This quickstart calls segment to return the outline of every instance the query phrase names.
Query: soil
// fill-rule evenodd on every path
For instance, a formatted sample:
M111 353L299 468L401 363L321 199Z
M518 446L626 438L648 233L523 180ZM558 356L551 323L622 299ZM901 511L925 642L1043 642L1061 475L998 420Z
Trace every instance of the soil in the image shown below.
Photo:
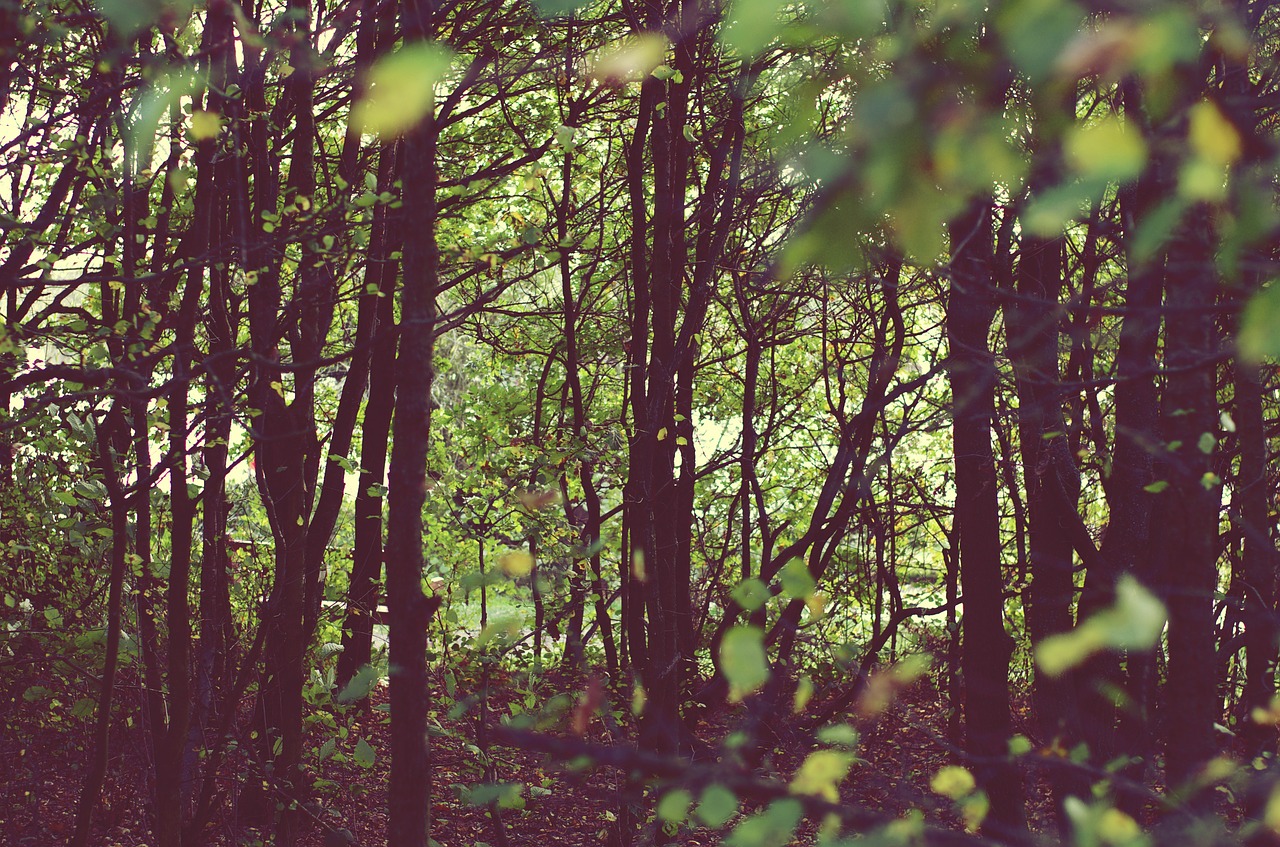
M545 756L498 744L483 745L472 692L481 688L461 670L451 683L437 677L438 725L433 733L433 837L443 847L568 846L604 844L617 816L625 773L602 767L576 770ZM74 828L75 811L92 745L90 719L72 713L86 693L62 690L31 702L12 695L0 728L0 844L31 847L67 842ZM307 761L316 786L303 812L308 822L305 847L381 847L386 844L385 793L389 769L387 690L377 686L362 705L337 709L314 706L308 716ZM842 801L892 815L922 808L932 824L960 827L950 803L929 790L931 776L954 760L945 743L948 703L926 678L897 691L883 709L868 708L866 701L841 718L857 731L856 762L840 790ZM607 745L628 739L628 709L613 703L600 683L550 671L532 685L527 674L495 672L490 681L489 711L493 726L517 714L542 708L558 695L567 706L548 732ZM112 735L110 768L94 821L92 844L114 847L148 847L152 842L148 821L147 744L127 684L117 691L121 714ZM231 755L220 770L218 787L223 799L202 841L213 846L270 843L270 833L239 824L235 798L248 762ZM786 784L814 744L787 740L802 737L783 726L761 758L759 776ZM698 726L697 737L704 750L716 751L738 718L732 710ZM523 786L495 815L494 805L470 802L472 786L497 782ZM695 847L720 843L724 831L685 827L678 832L674 843ZM1043 825L1048 811L1040 789L1032 805L1033 818ZM810 842L815 825L805 824L797 841ZM465 708L446 695L447 688L473 708ZM333 753L319 758L329 740Z

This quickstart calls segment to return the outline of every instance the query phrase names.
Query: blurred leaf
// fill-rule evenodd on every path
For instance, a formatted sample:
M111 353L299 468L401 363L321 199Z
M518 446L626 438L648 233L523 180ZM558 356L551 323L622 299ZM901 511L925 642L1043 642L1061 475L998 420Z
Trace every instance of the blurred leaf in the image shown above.
M1188 138L1192 150L1200 157L1215 164L1225 166L1234 163L1242 154L1242 143L1240 134L1215 103L1207 101L1201 101L1190 108L1188 116L1189 121Z
M684 789L678 789L667 792L658 803L656 810L657 817L664 822L680 824L686 820L693 799L691 793Z
M790 784L790 790L795 793L822 797L836 803L839 799L838 785L846 778L855 757L850 753L834 750L818 750L808 756L797 771Z
M499 561L500 566L507 576L515 578L528 576L533 570L534 561L531 555L525 550L512 550L503 554Z
M1142 172L1147 156L1147 145L1140 132L1119 117L1109 116L1095 123L1073 127L1066 135L1064 146L1066 159L1078 173L1084 176L1116 181L1125 181L1135 178Z
M1155 644L1164 628L1167 616L1165 605L1131 576L1125 574L1117 581L1115 603L1111 608L1096 614L1070 632L1049 636L1038 645L1035 652L1037 666L1049 677L1055 677L1080 664L1094 654L1103 650L1136 650L1148 648Z
M190 136L194 141L216 138L221 128L221 117L215 112L204 110L197 110L192 113L190 121Z
M809 596L815 589L816 583L804 561L800 559L793 559L782 568L779 576L783 593L792 598L803 599Z
M613 84L641 81L662 65L668 46L668 41L663 35L656 33L647 33L641 35L622 38L598 51L590 62L591 76L598 80Z
M124 36L129 36L143 28L156 24L164 24L167 28L175 29L184 24L190 15L194 5L192 0L96 0L95 4L114 27L118 28Z
M767 683L771 673L764 641L764 633L760 628L746 625L739 625L731 628L722 639L720 647L720 660L721 668L730 685L730 702L738 702Z
M1066 48L1084 27L1085 11L1074 3L1060 0L1015 0L1002 6L997 17L997 28L1006 43L1015 66L1034 84L1048 76Z
M728 847L783 847L791 842L796 828L803 817L803 808L798 801L791 799L782 799L771 802L764 812L754 815L739 823L723 843Z
M738 584L731 593L732 599L745 610L752 612L757 610L764 606L771 596L768 588L760 579L750 578Z
M935 775L929 784L932 791L955 801L972 793L976 786L976 782L972 774L964 767L957 765L950 765L942 767Z
M1265 357L1280 357L1280 284L1272 283L1253 296L1246 306L1242 316L1237 341L1240 355L1251 361L1260 361Z
M562 17L571 14L588 5L588 0L534 0L534 5L541 17L546 18Z
M722 27L719 38L722 44L740 55L750 56L760 52L777 37L783 26L779 18L780 12L789 6L779 0L737 0L731 6L725 17L727 23Z
M352 109L351 122L360 132L390 137L401 135L414 127L434 108L434 87L449 69L453 54L445 47L432 43L415 43L378 60L368 72L366 93Z
M709 827L716 828L724 826L738 811L738 800L735 794L728 788L722 785L714 784L704 789L695 813L700 820Z
M379 678L378 672L368 663L360 667L353 676L351 680L336 697L338 704L346 704L358 701L366 697L377 682Z

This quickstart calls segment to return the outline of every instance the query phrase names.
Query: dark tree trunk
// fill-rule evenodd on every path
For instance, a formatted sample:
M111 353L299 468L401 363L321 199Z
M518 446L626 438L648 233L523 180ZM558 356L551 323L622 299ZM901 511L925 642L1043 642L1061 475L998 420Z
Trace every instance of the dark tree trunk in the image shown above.
M1166 268L1166 366L1169 372L1161 407L1162 433L1167 444L1170 488L1159 496L1161 529L1156 541L1165 572L1164 587L1169 611L1165 733L1168 778L1171 788L1192 777L1217 751L1213 725L1219 718L1215 685L1206 680L1206 673L1215 666L1214 592L1217 588L1217 539L1221 486L1212 473L1218 423L1214 356L1218 350L1213 315L1218 286L1211 245L1212 223L1206 208L1194 207L1178 231L1170 248Z
M1080 475L1073 456L1062 409L1059 364L1060 301L1064 270L1064 238L1041 238L1024 233L1016 275L1016 294L1004 308L1009 355L1014 367L1018 401L1018 428L1025 488L1030 582L1024 592L1026 625L1032 645L1072 628L1074 592L1072 527L1079 522ZM1075 674L1069 673L1054 677L1037 672L1032 693L1039 730L1046 741L1057 738L1069 750L1080 737ZM1088 782L1063 769L1051 775L1060 824L1064 828L1070 822L1061 804L1066 796L1087 793ZM1054 169L1047 167L1041 185L1052 185Z
M964 600L962 665L965 691L965 725L967 750L977 759L973 769L979 786L988 793L992 807L985 826L997 837L1018 838L1025 830L1022 780L1017 768L1006 760L1008 739L1011 735L1009 703L1009 661L1014 642L1005 629L997 480L991 441L996 366L987 341L995 311L992 251L992 209L989 202L973 201L971 208L952 223L951 287L945 327L949 341L955 465L955 517L959 530L960 577Z
M1151 524L1155 495L1146 489L1154 480L1155 457L1159 451L1157 429L1159 395L1156 383L1156 354L1159 336L1163 257L1143 258L1129 251L1125 302L1116 357L1114 436L1109 471L1102 479L1110 516L1100 549L1101 567L1091 566L1087 571L1078 614L1081 621L1113 604L1115 581L1126 572L1155 588L1151 562ZM1123 672L1117 655L1101 653L1084 665L1079 676L1083 733L1095 760L1104 762L1121 753L1140 759L1139 769L1149 765L1153 747L1149 692L1154 684L1154 651L1131 651ZM1154 208L1160 192L1153 172L1148 172L1133 185L1120 190L1119 203L1126 244L1131 244L1139 226ZM1126 113L1141 114L1136 90L1125 91ZM1130 706L1121 712L1112 690L1124 686Z
M388 788L388 843L390 847L422 847L429 843L432 795L431 755L427 721L431 700L426 659L428 627L440 600L424 595L423 510L426 495L428 442L431 422L437 311L435 300L439 286L439 250L436 241L437 128L430 111L406 138L403 273L400 344L396 364L397 395L388 479L389 497L386 568L390 634L391 773ZM433 36L435 8L430 2L406 3L401 14L404 37L408 43L424 41Z

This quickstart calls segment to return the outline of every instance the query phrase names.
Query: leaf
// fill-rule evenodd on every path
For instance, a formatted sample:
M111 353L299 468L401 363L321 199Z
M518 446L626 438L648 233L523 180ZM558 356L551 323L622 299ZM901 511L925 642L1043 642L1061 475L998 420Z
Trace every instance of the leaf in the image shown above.
M665 427L663 427L658 430L656 437L657 441L661 442L665 440L669 430Z
M668 48L668 40L659 33L648 33L641 35L625 37L597 52L590 62L592 78L614 84L639 81L653 72L660 66Z
M822 797L833 803L839 800L838 786L847 776L854 759L852 754L835 750L818 750L808 756L797 771L788 788L794 793Z
M360 738L358 741L353 753L353 757L356 763L367 770L372 767L376 759L376 754L372 746L364 738Z
M366 92L352 109L351 123L359 132L390 137L401 135L413 128L434 108L434 88L449 69L453 54L445 47L432 43L415 43L378 60L368 72Z
M732 599L746 611L753 612L762 608L771 596L768 588L761 580L754 578L748 578L737 585L731 593Z
M783 593L790 597L798 599L805 599L816 589L816 583L806 564L801 559L793 559L781 570L780 579Z
M930 783L930 788L936 793L954 800L967 796L974 791L976 784L974 777L966 768L956 765L949 765L943 767L935 774Z
M1280 284L1272 283L1253 296L1244 309L1237 338L1237 345L1241 356L1253 362L1259 362L1265 357L1280 357Z
M740 823L723 843L728 847L783 847L791 842L796 828L803 817L803 808L798 800L790 799L782 799L771 802L764 812L753 816Z
M664 822L680 824L686 820L693 799L691 793L684 789L678 789L666 793L659 802L656 809L657 817Z
M1158 494L1169 488L1170 484L1167 480L1157 480L1143 487L1143 490L1149 493Z
M499 561L500 566L507 576L515 578L528 576L533 571L534 561L531 555L526 550L512 550L503 554Z
M379 679L378 673L369 663L360 667L353 676L351 680L336 697L338 704L347 704L363 699L367 696Z
M336 739L331 737L322 744L318 751L317 756L320 761L326 760L335 753L336 745Z
M1188 143L1197 157L1213 165L1225 167L1238 160L1242 152L1242 141L1239 133L1215 103L1202 101L1192 106L1188 113Z
M730 702L737 702L762 687L768 680L771 674L764 642L764 633L760 628L746 625L737 625L726 632L720 644L720 666L730 685Z
M113 26L119 28L124 36L130 35L163 19L177 24L185 21L190 14L193 6L192 0L96 0L95 4L108 19Z
M1067 133L1064 143L1066 159L1082 176L1118 181L1133 179L1141 173L1147 159L1147 145L1140 132L1119 117L1106 117L1096 123L1074 127Z
M724 826L738 812L738 800L735 794L728 788L722 785L715 784L706 788L702 793L699 804L695 811L698 818L709 827L716 828Z
M726 16L728 23L721 29L720 42L739 55L750 56L761 51L778 36L782 27L778 14L784 5L777 0L735 0Z
M190 135L193 140L199 141L216 138L221 128L221 117L215 112L204 110L197 110L192 113L190 120Z
M792 709L794 714L798 714L804 710L812 699L815 693L815 687L812 679L808 676L804 676L799 679L794 693Z
M587 5L587 0L534 0L534 5L542 18L553 18L568 15Z
M820 742L828 745L845 747L851 749L857 745L859 738L857 730L849 724L842 724L823 726L817 733L817 737Z
M1113 606L1096 614L1071 631L1046 638L1036 648L1035 657L1037 665L1049 678L1058 676L1102 650L1142 650L1154 645L1162 633L1167 617L1164 604L1131 576L1125 574L1117 581L1115 602Z

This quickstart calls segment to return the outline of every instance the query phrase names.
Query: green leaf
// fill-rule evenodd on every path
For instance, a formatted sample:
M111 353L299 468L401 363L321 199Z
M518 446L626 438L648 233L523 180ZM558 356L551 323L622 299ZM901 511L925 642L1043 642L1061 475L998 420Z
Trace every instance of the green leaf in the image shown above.
M324 742L319 749L317 756L320 761L326 760L335 753L336 745L336 739L332 737Z
M353 676L351 680L336 697L338 704L349 704L363 699L367 696L379 679L378 673L369 663L360 667Z
M121 30L123 35L130 35L163 19L177 23L184 21L190 15L193 5L192 0L96 0L95 4L107 18L113 26Z
M1062 51L1074 38L1078 38L1085 16L1085 12L1073 3L1056 0L1016 0L1003 6L997 17L997 28L1009 45L1009 52L1015 64L1033 83L1043 79L1051 73Z
M1049 677L1055 677L1078 665L1097 652L1105 650L1137 650L1149 648L1159 639L1167 618L1165 605L1131 576L1125 575L1117 581L1115 603L1111 608L1098 613L1071 631L1046 638L1036 648L1035 657L1038 668Z
M676 789L665 794L659 802L656 809L657 817L664 822L680 824L687 819L693 797L690 792L684 789Z
M768 680L771 674L764 642L764 633L759 627L738 624L726 632L720 646L720 666L730 685L730 702L737 702L762 687Z
M738 797L728 788L721 785L711 785L703 791L695 814L703 823L713 828L723 827L738 811Z
M782 799L770 803L766 810L741 822L724 841L725 847L783 847L791 842L796 828L803 817L803 808L799 801L792 799Z
M753 578L749 578L738 584L731 593L732 599L746 611L753 612L763 607L771 596L768 587L760 580Z
M453 54L445 47L432 43L415 43L378 60L368 72L366 92L352 109L351 124L361 132L389 137L401 135L413 128L434 108L434 91L436 85L449 69Z
M1272 283L1253 296L1246 306L1242 316L1237 341L1237 345L1241 356L1253 362L1261 361L1265 357L1280 358L1280 284Z
M204 110L195 110L190 117L190 135L193 140L198 141L216 138L221 128L221 117L215 112Z
M1157 480L1143 487L1143 490L1149 493L1156 494L1160 493L1169 488L1170 484L1167 480Z
M836 724L822 727L817 734L817 738L821 743L849 748L855 747L859 739L859 735L856 729L848 724Z
M816 587L816 583L805 563L799 559L793 559L781 570L780 579L783 593L792 598L803 599L809 596Z
M371 768L376 760L376 754L372 746L364 738L360 738L354 750L353 757L357 764L366 769Z
M779 13L784 5L778 0L735 0L726 17L727 23L722 29L719 41L731 50L743 56L753 55L761 51L778 36L783 26L779 19Z

